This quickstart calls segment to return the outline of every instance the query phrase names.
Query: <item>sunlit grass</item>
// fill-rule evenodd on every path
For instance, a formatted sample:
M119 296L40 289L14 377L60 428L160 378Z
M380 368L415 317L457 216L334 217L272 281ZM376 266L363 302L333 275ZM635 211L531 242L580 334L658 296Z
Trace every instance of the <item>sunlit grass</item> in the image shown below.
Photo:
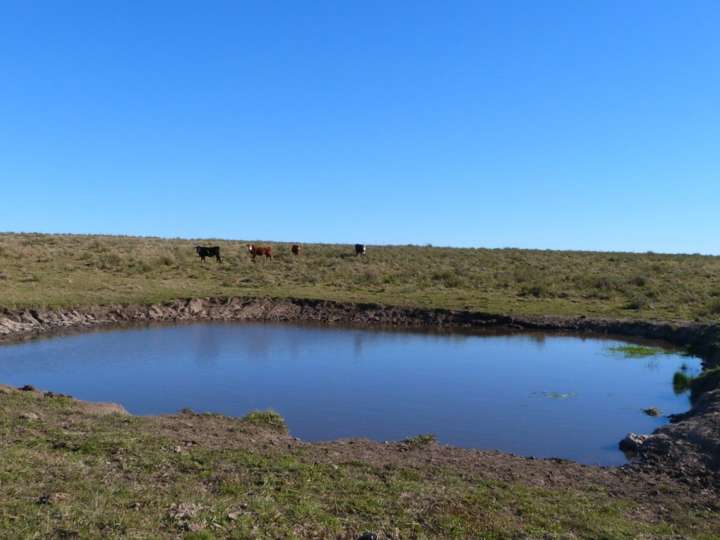
M554 251L510 249L459 249L423 246L368 246L367 257L355 257L352 245L306 244L298 258L290 253L290 243L250 241L273 246L274 259L251 262L244 240L198 239L168 239L112 236L0 234L0 306L11 308L77 306L122 303L154 303L187 297L268 295L436 308L465 309L507 314L585 316L663 320L718 320L720 316L720 258L710 256ZM203 265L193 249L196 244L220 245L224 264L209 260Z

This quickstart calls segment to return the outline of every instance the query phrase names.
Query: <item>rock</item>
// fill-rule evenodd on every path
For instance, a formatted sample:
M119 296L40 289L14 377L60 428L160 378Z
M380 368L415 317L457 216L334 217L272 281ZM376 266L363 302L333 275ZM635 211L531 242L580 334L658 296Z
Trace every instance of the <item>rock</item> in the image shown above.
M377 535L374 533L369 532L365 532L356 540L377 540Z
M643 409L643 412L647 415L653 417L658 417L662 415L661 410L655 407L653 407L649 408Z
M72 396L66 394L58 393L50 391L48 391L44 393L44 397L49 398L71 398Z
M20 414L20 418L24 419L25 420L35 421L40 419L40 417L38 414L31 412L27 412Z
M21 387L18 389L25 392L32 392L36 391L35 387L31 385L25 385Z
M204 302L199 299L192 299L188 304L188 308L191 314L195 315L200 313L204 311Z
M641 435L633 433L629 433L626 437L619 442L619 447L622 451L629 452L638 452L643 443L647 440L648 436L646 435Z

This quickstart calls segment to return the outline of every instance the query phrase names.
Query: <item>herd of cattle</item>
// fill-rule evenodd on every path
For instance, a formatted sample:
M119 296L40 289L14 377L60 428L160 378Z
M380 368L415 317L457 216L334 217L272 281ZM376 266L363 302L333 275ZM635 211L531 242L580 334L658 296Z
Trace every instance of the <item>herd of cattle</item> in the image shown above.
M207 257L216 258L218 263L222 262L219 246L195 246L195 250L203 263ZM257 246L253 244L248 244L247 249L254 263L256 257L261 256L272 259L272 247L268 246ZM354 244L355 256L366 255L366 246L363 244ZM292 244L290 248L291 253L296 256L300 255L301 248L299 244Z

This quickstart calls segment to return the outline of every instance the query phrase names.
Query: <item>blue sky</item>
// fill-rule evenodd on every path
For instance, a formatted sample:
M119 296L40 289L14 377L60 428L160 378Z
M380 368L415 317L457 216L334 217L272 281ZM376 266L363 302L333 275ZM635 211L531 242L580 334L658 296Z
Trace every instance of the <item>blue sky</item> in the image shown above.
M467 246L720 253L720 38L720 2L515 0L462 2L382 1L52 1L5 0L0 11L0 230L121 234L333 242L404 243Z

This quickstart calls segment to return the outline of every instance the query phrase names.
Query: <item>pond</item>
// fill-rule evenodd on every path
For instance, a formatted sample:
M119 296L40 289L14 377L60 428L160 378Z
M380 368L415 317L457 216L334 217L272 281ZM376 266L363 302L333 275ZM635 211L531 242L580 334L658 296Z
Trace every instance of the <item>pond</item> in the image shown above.
M555 335L484 335L444 334L276 324L206 323L93 332L0 347L0 383L20 386L26 384L87 400L119 402L134 414L174 413L183 408L241 416L251 410L271 408L283 414L293 435L311 441L361 436L381 441L400 439L433 432L440 442L463 447L500 450L528 456L565 458L591 464L614 465L627 461L616 445L627 432L649 433L668 420L643 414L643 408L656 407L666 414L688 410L688 397L673 393L672 376L680 368L699 371L700 360L671 352L647 357L627 357L611 350L625 343L619 340Z

